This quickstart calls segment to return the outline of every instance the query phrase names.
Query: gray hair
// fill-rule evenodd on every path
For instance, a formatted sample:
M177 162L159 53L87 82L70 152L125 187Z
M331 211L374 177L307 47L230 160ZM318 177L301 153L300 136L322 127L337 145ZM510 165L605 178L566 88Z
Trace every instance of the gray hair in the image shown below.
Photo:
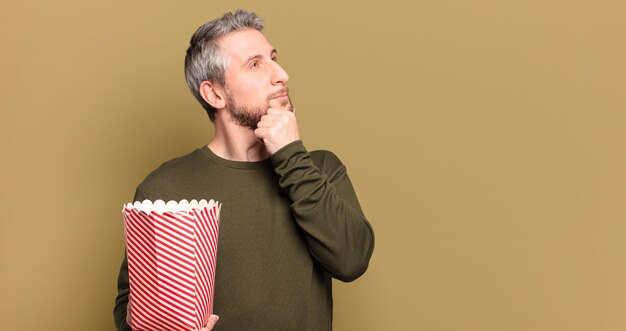
M208 22L199 27L191 38L189 47L186 52L185 63L185 76L187 83L193 94L206 110L211 120L214 121L216 109L207 103L202 97L200 93L200 86L203 81L207 81L225 86L225 70L228 63L224 57L216 41L230 32L247 29L255 29L259 31L263 31L263 20L253 12L249 12L241 9L233 13L226 13L220 18Z

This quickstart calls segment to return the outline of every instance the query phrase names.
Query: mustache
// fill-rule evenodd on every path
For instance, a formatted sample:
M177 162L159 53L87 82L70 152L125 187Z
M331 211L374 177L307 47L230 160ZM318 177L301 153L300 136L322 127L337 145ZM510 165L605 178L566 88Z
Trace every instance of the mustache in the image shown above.
M285 87L280 90L269 95L268 94L267 101L268 101L279 96L286 95L288 96L289 93L289 89L286 87Z

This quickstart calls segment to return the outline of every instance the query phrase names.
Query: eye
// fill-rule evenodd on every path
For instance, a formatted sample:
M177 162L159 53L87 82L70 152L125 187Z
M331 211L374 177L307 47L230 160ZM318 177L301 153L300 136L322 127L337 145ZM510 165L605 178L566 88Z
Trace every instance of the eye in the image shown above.
M250 68L254 68L258 67L258 62L256 61L254 61L250 63Z

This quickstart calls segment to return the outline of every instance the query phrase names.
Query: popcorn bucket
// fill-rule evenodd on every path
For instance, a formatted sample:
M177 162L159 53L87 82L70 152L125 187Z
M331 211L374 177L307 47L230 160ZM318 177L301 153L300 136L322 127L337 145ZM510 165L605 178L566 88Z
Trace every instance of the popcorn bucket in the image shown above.
M145 200L126 204L123 209L130 287L130 295L131 329L139 331L181 331L197 330L206 325L208 318L213 312L213 296L220 209L221 204L212 200L170 202Z

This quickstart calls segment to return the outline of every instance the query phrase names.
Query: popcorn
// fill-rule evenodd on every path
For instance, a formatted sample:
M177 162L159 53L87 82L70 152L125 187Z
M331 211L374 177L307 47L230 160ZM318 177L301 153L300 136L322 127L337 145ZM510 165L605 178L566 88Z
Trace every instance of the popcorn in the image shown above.
M126 204L123 208L129 273L130 293L131 329L139 331L168 331L197 330L206 325L208 318L213 312L213 298L220 211L221 204L212 200L170 202L145 200Z

